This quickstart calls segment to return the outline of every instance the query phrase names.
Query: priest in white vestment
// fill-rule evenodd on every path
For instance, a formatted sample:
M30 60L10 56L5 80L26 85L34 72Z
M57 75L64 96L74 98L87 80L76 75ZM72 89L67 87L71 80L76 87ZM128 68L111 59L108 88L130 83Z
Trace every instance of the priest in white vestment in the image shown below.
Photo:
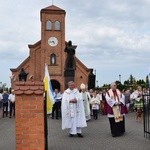
M90 105L91 98L89 92L86 91L86 87L85 84L82 83L80 86L81 92L80 92L82 100L83 100L84 109L85 113L86 121L89 121L91 118Z
M85 115L83 103L83 101L79 92L78 89L75 88L75 83L73 81L69 81L71 82L68 82L68 89L64 91L62 99L62 129L69 129L69 136L72 137L76 135L76 133L78 137L83 137L81 128L87 126Z

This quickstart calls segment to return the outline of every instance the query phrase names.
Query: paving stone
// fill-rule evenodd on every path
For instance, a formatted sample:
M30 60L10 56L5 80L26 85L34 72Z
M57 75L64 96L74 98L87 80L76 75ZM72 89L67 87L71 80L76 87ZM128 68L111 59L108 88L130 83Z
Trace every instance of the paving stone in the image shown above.
M88 126L85 128L83 128L82 132L84 136L83 138L75 137L70 138L68 135L68 130L61 130L61 119L57 120L55 119L51 119L51 117L48 117L48 149L51 150L105 150L150 150L150 140L144 138L143 125L143 124L135 121L135 114L134 112L126 115L126 132L123 136L117 137L115 137L115 138L111 136L110 131L109 122L107 117L100 114L98 120L91 119L88 123ZM0 150L15 150L15 119L13 118L1 118L1 113L0 116Z

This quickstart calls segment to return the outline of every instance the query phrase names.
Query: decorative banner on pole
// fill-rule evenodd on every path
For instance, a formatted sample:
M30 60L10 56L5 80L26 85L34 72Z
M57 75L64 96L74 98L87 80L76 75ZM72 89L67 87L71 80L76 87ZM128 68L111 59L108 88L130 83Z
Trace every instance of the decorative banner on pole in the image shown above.
M47 114L51 113L52 107L54 103L54 99L53 92L51 84L51 82L50 78L47 64L45 64L45 71L44 84L44 88L46 92L47 96L46 94L47 102Z

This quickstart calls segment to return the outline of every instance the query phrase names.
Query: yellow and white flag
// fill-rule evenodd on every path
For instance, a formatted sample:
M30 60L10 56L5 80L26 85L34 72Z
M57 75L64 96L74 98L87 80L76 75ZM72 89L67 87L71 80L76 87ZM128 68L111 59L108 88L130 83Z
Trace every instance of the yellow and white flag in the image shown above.
M51 113L52 107L54 103L54 99L53 92L51 84L51 82L50 78L47 64L45 64L45 71L44 84L44 88L46 92L47 104L47 114Z

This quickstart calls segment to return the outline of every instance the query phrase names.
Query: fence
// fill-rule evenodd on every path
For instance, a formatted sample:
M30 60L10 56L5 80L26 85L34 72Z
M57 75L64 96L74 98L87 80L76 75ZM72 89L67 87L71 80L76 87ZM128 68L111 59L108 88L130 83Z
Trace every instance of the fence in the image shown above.
M143 94L143 101L144 99L143 104L143 113L144 127L144 137L148 139L150 139L150 88L149 91L145 94Z

